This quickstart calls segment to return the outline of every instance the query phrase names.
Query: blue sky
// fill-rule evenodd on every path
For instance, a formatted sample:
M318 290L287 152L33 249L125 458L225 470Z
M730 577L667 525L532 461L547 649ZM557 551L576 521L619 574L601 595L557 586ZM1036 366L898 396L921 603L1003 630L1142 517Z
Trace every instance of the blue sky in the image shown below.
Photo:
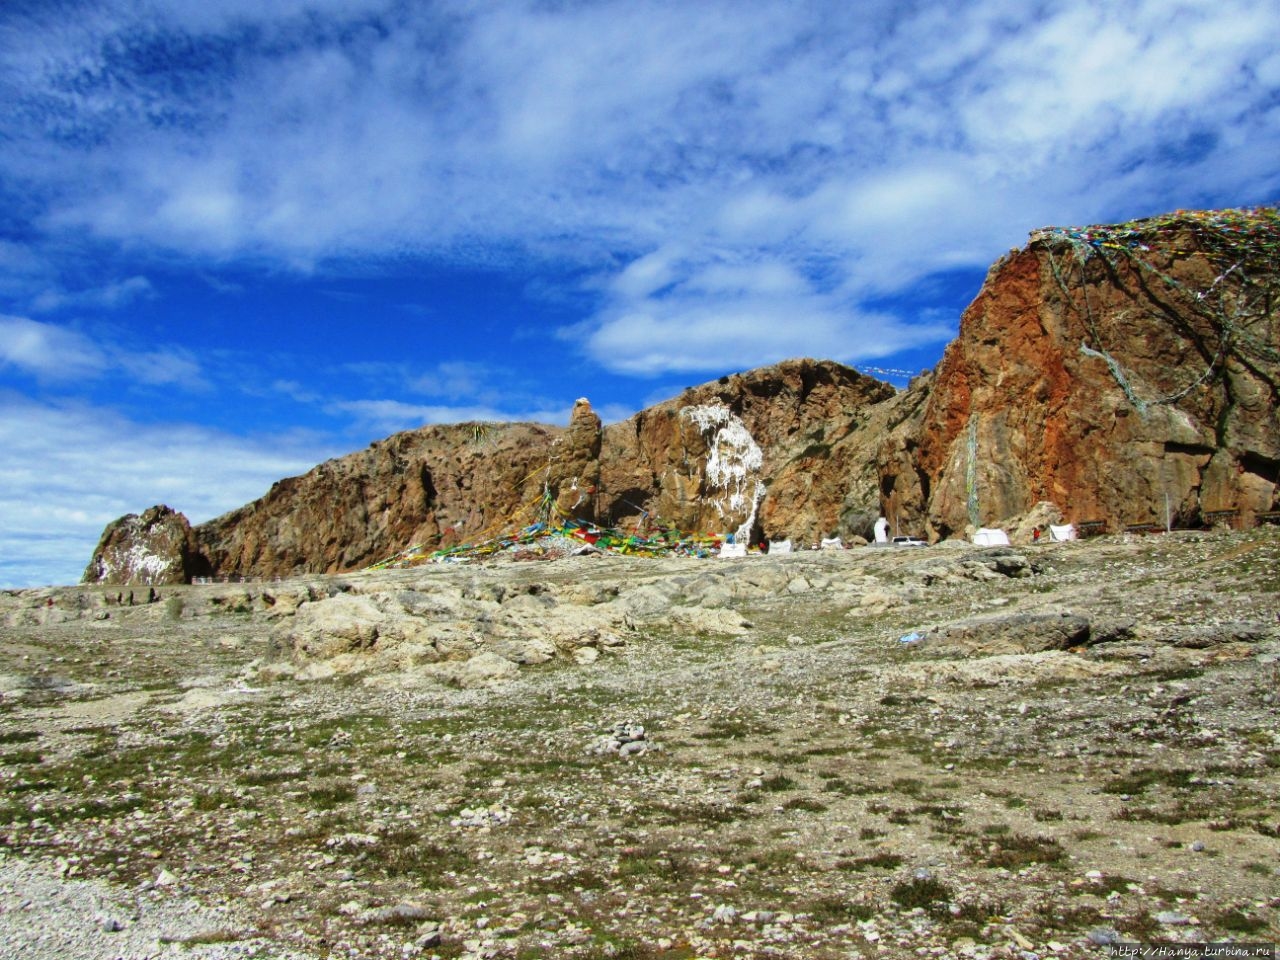
M0 586L76 581L105 522L163 501L200 522L264 493L270 483L401 428L479 418L563 421L580 395L613 421L698 381L797 355L905 371L933 366L991 262L1037 227L1127 219L1183 207L1254 205L1280 198L1280 9L1273 0L923 3L588 0L375 3L368 0L107 0L92 2L18 0L0 5Z

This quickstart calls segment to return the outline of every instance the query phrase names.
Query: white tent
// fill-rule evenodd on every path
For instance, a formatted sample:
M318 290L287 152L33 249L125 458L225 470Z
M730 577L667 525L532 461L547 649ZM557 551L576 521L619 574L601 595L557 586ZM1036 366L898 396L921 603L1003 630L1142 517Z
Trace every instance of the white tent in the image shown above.
M1062 542L1077 539L1077 532L1072 524L1068 524L1061 526L1049 524L1050 538L1054 542Z
M719 557L724 558L745 558L747 555L747 545L744 543L726 543L722 544L719 550Z
M1002 529L988 528L981 528L975 534L972 541L975 545L984 546L1006 546L1011 544L1007 535Z
M793 552L792 543L790 539L779 541L771 541L769 544L769 554L789 554Z

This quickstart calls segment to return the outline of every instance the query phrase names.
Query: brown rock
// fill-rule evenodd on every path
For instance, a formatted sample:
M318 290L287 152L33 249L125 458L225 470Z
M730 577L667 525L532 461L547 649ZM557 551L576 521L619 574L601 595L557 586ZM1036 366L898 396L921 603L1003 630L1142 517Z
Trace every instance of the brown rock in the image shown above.
M547 497L554 497L557 515L593 522L596 518L600 479L600 456L602 440L602 423L586 398L576 400L565 435L553 441L546 472Z
M304 475L277 482L263 498L196 528L201 551L216 575L267 577L359 569L418 544L425 552L462 542L477 543L537 521L568 517L654 531L661 527L813 542L824 536L868 534L878 510L876 451L885 432L901 420L895 389L834 362L796 360L707 383L605 429L585 399L577 402L567 429L531 424L469 424L427 427L397 434L360 452L326 462Z
M973 527L1001 525L1045 500L1058 505L1068 521L1103 520L1113 531L1134 523L1200 524L1212 510L1239 510L1241 523L1274 507L1280 459L1277 398L1280 381L1280 331L1271 312L1280 279L1279 226L1273 212L1229 211L1206 214L1183 214L1111 228L1037 231L1029 245L999 261L962 319L959 338L948 346L913 440L906 437L882 462L882 483L895 510L924 516L933 537L953 536Z
M752 539L792 539L805 544L833 534L868 534L878 509L875 451L897 405L898 395L891 386L830 361L794 360L706 383L605 429L602 453L603 520L620 524L671 524L683 530L750 534ZM750 445L759 448L758 464Z
M540 502L551 443L563 435L562 429L530 424L470 424L429 427L398 433L358 453L325 462L303 476L278 481L263 498L199 526L196 532L210 564L220 574L270 577L310 572L339 572L360 569L416 544L428 550L497 535L513 523L532 522Z
M192 577L203 574L207 566L202 557L193 531L186 517L166 506L156 505L140 514L129 514L109 524L103 533L81 582L129 585L155 585L189 582Z
M426 552L461 542L477 543L537 521L570 517L652 533L665 528L814 544L824 537L867 538L882 513L895 535L959 536L979 526L1012 527L1020 540L1046 518L1102 522L1113 531L1135 523L1190 525L1224 520L1248 524L1258 513L1276 509L1280 472L1280 329L1273 312L1280 295L1280 222L1273 211L1217 211L1078 230L1044 230L994 265L935 374L921 375L903 392L830 361L796 360L720 378L605 428L585 400L577 402L568 429L531 424L465 424L406 431L275 485L263 498L196 528L199 550L217 575L269 576L359 569L415 546ZM142 535L112 527L103 536L118 552ZM121 558L110 569L138 570Z

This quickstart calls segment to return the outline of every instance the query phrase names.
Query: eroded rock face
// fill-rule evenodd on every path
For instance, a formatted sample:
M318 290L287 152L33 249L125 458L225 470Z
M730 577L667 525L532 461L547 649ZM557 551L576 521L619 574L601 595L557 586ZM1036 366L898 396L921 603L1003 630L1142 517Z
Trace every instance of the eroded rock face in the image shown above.
M568 517L651 532L663 528L815 542L823 536L867 534L878 512L876 450L886 429L897 423L899 394L891 387L834 362L796 360L708 383L605 429L585 398L577 402L567 429L531 424L468 424L428 427L396 434L358 453L328 461L303 476L279 481L263 498L196 528L199 549L215 576L273 577L358 570L419 544L427 552L462 542L476 543L538 521Z
M890 386L832 361L795 360L706 383L605 429L602 450L603 520L632 525L643 519L684 529L810 543L834 534L868 534L878 510L876 450L885 432L899 414L899 394Z
M1101 520L1113 531L1133 523L1187 525L1205 522L1215 510L1239 510L1243 522L1275 507L1280 460L1280 326L1273 312L1280 272L1280 224L1273 212L1232 211L1174 216L1109 228L1037 231L1028 246L999 261L962 319L960 335L947 349L913 435L887 451L881 466L888 511L923 520L934 538L958 535L975 526L1001 525L1047 500L1072 521Z
M217 574L273 577L312 572L342 572L365 567L417 543L432 549L496 533L542 491L550 447L565 431L533 424L471 424L426 427L396 434L361 452L325 462L306 474L277 482L263 498L197 527L197 537Z
M192 577L202 575L207 567L187 517L166 506L157 504L140 514L129 514L109 524L102 535L83 577L83 582L128 585L154 585L189 582Z

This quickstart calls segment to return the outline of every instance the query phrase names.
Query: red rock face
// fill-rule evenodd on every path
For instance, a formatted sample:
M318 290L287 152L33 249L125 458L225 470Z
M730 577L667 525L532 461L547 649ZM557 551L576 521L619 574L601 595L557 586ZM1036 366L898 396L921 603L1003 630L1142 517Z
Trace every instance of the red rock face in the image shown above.
M955 535L972 526L1004 524L1041 501L1052 501L1073 521L1101 520L1112 530L1139 523L1199 524L1214 511L1238 509L1241 523L1275 506L1280 440L1277 418L1280 347L1274 306L1280 277L1279 227L1273 213L1182 214L1113 228L1038 232L1028 246L1000 261L963 317L959 338L947 348L918 428L918 447L911 456L885 459L881 481L896 489L904 476L919 476L920 499L904 498L890 508L921 517L935 538Z

